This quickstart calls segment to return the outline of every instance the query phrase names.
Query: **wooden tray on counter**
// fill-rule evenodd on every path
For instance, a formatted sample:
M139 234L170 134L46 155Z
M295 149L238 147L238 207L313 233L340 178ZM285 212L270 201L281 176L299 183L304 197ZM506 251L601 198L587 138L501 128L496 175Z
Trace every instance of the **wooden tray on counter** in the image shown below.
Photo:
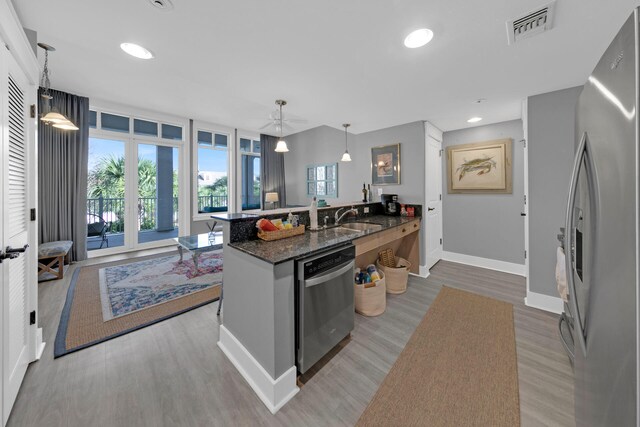
M305 225L299 225L298 227L273 231L266 232L262 231L258 231L258 237L265 241L273 241L295 236L300 235L305 233Z

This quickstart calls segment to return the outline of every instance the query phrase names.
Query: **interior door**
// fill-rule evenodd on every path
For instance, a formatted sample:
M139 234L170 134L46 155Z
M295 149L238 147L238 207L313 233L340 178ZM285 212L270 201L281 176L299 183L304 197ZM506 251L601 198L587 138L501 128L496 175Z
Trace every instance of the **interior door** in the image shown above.
M442 197L442 132L429 123L425 123L426 147L426 164L425 177L426 181L425 185L426 193L425 204L426 210L423 214L425 218L426 257L428 270L441 259L443 246Z
M1 251L8 253L11 249L26 250L29 234L29 226L27 188L28 177L27 152L27 127L28 113L27 92L29 85L24 75L10 55L4 52L3 57L7 59L8 68L0 71L2 102L2 158L0 180L2 188L2 216L0 220L3 226ZM26 371L29 360L28 347L28 290L27 257L20 252L5 254L0 265L0 274L2 278L2 285L0 305L2 324L2 413L3 425L6 423Z

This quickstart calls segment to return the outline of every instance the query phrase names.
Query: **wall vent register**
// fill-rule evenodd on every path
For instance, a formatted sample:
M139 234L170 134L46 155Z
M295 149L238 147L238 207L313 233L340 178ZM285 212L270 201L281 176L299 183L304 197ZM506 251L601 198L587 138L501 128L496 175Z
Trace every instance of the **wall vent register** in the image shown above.
M508 43L510 45L530 37L534 36L551 29L553 27L555 4L555 0L521 17L506 22L507 29Z

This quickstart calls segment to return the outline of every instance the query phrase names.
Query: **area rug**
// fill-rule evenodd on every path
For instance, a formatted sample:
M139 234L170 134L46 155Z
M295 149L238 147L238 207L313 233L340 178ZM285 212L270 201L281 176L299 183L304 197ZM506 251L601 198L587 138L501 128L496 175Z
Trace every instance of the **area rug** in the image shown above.
M76 269L73 274L62 313L54 347L54 358L68 354L145 327L217 300L220 295L220 284L222 280L223 259L221 250L201 253L197 272L191 257L186 256L181 264L177 252L123 261L87 266Z
M182 296L208 288L222 282L222 267L223 261L221 251L202 253L199 258L200 264L197 271L190 257L182 262L174 255L102 268L99 272L100 291L103 315L105 321L178 298Z
M520 417L516 347L512 304L447 287L443 287L359 420L356 426L520 426Z

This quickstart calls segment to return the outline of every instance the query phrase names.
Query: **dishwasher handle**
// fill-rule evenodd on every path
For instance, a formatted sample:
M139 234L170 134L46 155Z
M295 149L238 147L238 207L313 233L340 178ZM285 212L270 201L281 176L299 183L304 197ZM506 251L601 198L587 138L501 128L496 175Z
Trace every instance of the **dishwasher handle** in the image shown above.
M304 284L306 288L310 287L326 282L335 278L351 270L353 271L356 262L352 260L347 264L341 267L337 267L334 269L328 271L319 276L310 279L304 280Z

